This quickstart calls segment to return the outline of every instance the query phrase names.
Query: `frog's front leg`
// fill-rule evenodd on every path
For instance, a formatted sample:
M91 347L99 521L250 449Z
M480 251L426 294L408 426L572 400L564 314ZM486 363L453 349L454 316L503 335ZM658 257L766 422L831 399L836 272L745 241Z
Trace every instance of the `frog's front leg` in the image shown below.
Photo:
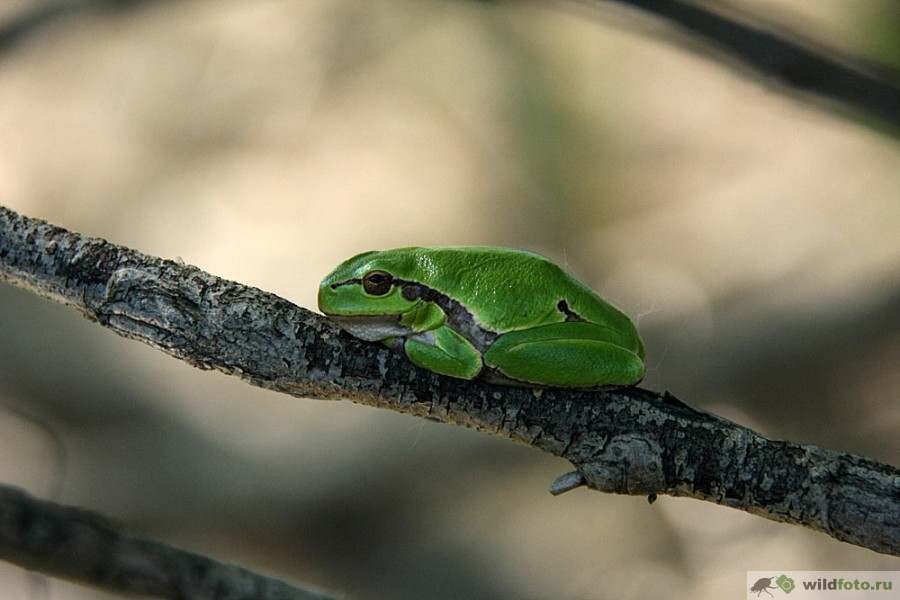
M529 383L565 387L591 387L605 385L632 385L640 381L644 373L643 361L635 352L621 346L616 333L607 328L588 322L564 322L508 333L499 337L484 354L485 364L513 380Z
M407 338L404 344L405 353L411 361L418 366L435 372L453 377L465 379L474 379L479 373L483 366L481 355L477 349L466 339L448 326L443 325L435 329L416 334Z

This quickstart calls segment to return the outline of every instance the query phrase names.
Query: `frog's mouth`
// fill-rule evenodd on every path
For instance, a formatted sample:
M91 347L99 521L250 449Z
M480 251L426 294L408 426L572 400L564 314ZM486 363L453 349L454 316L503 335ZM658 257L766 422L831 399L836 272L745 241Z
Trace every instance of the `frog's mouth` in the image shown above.
M399 324L400 315L383 315L371 316L367 315L351 316L340 316L326 315L341 328L355 337L368 341L380 341L392 337L406 336L415 332L410 328Z

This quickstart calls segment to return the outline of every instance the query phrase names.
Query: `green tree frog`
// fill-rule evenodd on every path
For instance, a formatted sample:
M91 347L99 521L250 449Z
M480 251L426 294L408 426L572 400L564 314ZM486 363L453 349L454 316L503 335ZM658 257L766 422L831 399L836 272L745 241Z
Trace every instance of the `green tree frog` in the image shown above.
M361 253L343 262L321 282L318 294L319 309L353 336L401 349L415 365L441 374L464 379L482 378L508 384L562 387L588 387L636 384L644 375L644 346L630 318L546 258L526 251L493 247L411 247Z

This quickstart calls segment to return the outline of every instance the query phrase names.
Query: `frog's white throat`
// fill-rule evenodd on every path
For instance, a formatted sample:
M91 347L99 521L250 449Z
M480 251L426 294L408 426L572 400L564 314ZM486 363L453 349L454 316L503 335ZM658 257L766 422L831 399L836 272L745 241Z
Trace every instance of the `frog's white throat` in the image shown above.
M337 325L355 337L368 341L380 341L392 337L406 336L413 333L413 329L399 325L399 315L379 315L375 316L329 316Z

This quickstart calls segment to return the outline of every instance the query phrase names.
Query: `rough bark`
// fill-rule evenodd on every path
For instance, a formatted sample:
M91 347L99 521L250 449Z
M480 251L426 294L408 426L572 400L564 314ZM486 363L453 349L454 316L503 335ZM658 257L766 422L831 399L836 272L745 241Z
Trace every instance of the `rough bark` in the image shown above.
M181 600L327 600L330 596L307 590L196 554L156 542L124 535L111 523L98 515L82 510L32 498L21 490L0 485L0 558L32 570L88 584L107 590Z
M272 294L214 276L195 267L149 256L97 239L73 233L0 207L0 278L71 306L87 317L125 337L140 340L197 367L235 375L255 385L304 398L350 400L508 437L569 460L577 472L563 477L552 488L557 494L580 484L605 492L653 496L664 494L696 498L740 509L774 520L801 525L879 552L900 555L900 470L865 458L806 445L771 440L722 418L692 409L669 394L635 388L598 391L534 390L455 380L415 368L399 353L349 337L324 318Z

